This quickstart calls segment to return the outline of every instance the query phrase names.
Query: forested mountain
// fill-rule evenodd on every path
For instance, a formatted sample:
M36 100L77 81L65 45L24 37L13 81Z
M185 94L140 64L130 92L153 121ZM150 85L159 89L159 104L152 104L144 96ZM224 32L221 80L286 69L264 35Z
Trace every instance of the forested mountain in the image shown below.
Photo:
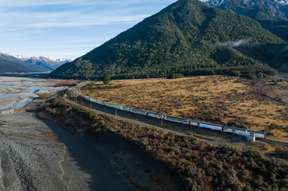
M231 10L239 14L241 14L252 17L259 20L266 20L279 19L288 20L288 13L287 9L288 5L288 0L199 0L211 6L219 7L226 10Z
M250 53L257 50L257 48L265 46L274 46L280 49L285 49L285 41L269 31L265 29L256 21L247 17L239 16L229 11L224 11L207 5L197 0L180 0L156 14L146 19L132 28L122 33L113 39L107 42L71 63L65 64L52 73L51 77L68 78L100 78L107 73L111 75L115 78L135 78L168 76L172 73L177 73L185 75L203 74L226 73L236 75L255 75L269 73L273 72L269 65L277 69L283 68L271 61L251 55ZM245 51L249 48L250 51Z
M285 44L279 45L271 44L268 44L264 45L254 45L250 46L248 45L239 47L238 50L239 50L243 53L253 58L261 61L267 63L277 69L281 72L288 72L288 46Z
M247 16L256 20L260 22L262 26L281 37L282 38L287 41L288 39L288 0L200 0L211 6L217 7L227 11L231 11L237 14Z
M7 73L24 73L41 72L45 72L45 69L39 66L31 65L30 65L19 59L15 57L5 54L0 53L0 74Z

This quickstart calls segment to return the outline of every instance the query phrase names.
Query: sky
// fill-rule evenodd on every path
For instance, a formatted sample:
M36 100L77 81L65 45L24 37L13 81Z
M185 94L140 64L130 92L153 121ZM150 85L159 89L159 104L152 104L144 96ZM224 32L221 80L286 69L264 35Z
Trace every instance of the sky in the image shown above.
M177 0L0 0L0 52L16 56L46 56L55 59L59 58L72 59L79 57L141 21L145 18L161 10Z

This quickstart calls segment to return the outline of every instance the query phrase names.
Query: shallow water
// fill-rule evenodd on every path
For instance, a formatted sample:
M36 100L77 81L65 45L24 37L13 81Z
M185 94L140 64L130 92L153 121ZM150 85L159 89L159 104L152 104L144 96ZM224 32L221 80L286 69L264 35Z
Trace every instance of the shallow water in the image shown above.
M53 80L41 79L18 78L14 77L0 77L0 113L3 112L16 109L20 109L33 101L33 99L37 98L38 97L37 93L41 93L55 91L59 90L59 88L54 87L55 83Z

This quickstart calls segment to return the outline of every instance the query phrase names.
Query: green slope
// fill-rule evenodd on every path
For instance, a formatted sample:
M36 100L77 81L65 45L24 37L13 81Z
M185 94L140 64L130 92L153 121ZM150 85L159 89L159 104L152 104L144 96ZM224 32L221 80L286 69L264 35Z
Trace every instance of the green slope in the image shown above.
M254 19L261 23L264 28L266 28L288 42L288 5L280 4L273 0L225 0L220 4L213 4L213 0L211 0L206 3L211 5L227 11L231 11L237 14L246 16Z
M246 17L242 17L207 6L195 0L180 0L166 8L157 14L146 19L132 28L126 31L80 58L71 63L65 64L51 74L52 77L69 78L101 78L105 73L109 73L115 78L135 78L167 76L170 72L181 73L187 75L192 75L198 73L207 73L220 72L234 70L249 70L257 72L270 72L268 67L262 62L234 48L242 43L257 44L279 44L284 42L280 38L265 29L257 22ZM224 60L217 58L222 54L228 53L229 58Z
M265 62L272 67L273 67L277 69L282 72L288 73L288 45L284 44L277 45L273 44L266 44L264 45L256 45L248 46L250 45L243 46L238 48L242 53L248 55L252 58Z

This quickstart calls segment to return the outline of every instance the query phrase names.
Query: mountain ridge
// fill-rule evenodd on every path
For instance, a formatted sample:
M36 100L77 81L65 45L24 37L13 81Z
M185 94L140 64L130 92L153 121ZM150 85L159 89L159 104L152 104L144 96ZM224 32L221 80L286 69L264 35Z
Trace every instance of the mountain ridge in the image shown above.
M207 3L208 1L209 4L215 6L219 6L223 4L226 0L198 0L205 3ZM287 5L288 4L288 0L269 0L269 1L279 4L283 5ZM251 2L255 0L245 0L245 2L247 2L251 1Z
M32 57L20 57L21 60L30 65L34 65L39 66L44 68L48 71L52 71L61 66L61 65L66 63L70 61L67 59L52 59L44 56L40 56L38 57L34 56Z
M230 11L236 14L246 16L256 20L261 23L262 26L280 37L286 41L288 41L288 1L273 0L200 0L208 5L214 7L227 11Z
M42 67L29 65L23 61L13 56L7 54L1 53L0 54L0 74L13 73L28 73L41 72L45 72L45 69L43 68Z

